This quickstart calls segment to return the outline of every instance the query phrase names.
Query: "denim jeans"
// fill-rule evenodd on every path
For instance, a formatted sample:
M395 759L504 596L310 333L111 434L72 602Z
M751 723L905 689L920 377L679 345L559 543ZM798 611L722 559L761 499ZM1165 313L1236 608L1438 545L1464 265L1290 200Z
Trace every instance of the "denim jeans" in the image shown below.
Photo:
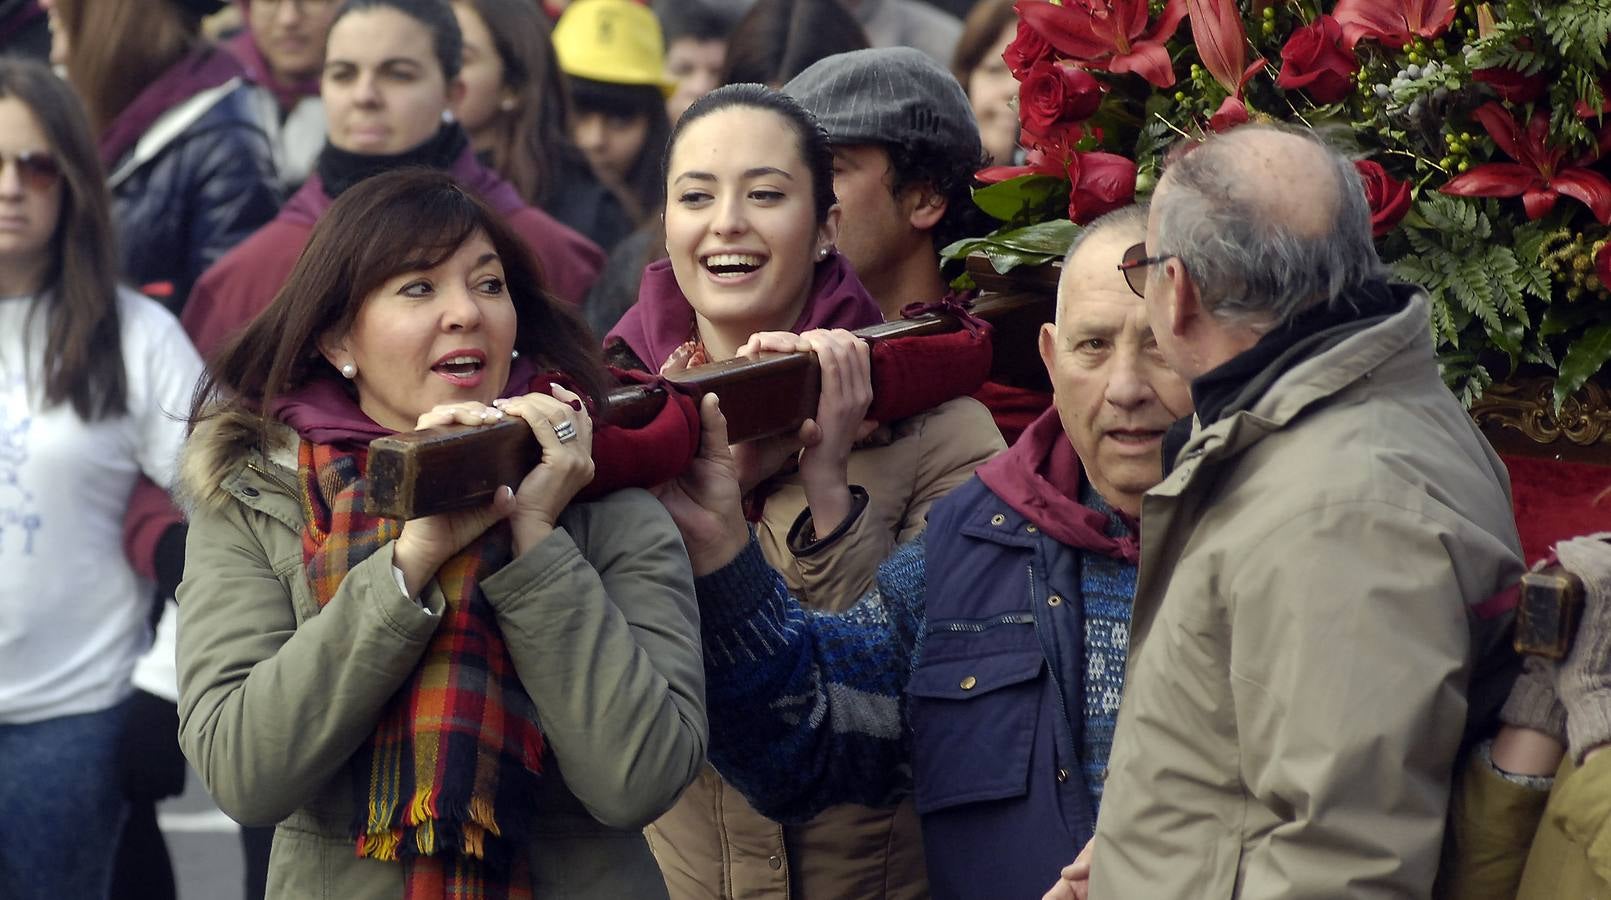
M126 709L126 703L102 711L23 724L0 724L0 896L9 900L101 900L108 895L112 867L126 810L116 751Z

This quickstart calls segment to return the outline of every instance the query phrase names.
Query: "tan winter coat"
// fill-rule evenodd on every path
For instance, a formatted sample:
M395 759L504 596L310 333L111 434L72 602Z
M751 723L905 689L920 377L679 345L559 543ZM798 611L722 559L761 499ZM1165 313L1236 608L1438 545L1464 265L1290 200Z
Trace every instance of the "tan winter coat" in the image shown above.
M201 424L187 446L182 475L193 505L185 578L179 590L180 742L223 811L244 824L277 824L267 884L270 899L394 900L403 894L401 865L356 857L349 829L355 815L349 757L369 736L385 703L414 669L439 620L402 593L393 577L391 544L353 568L327 607L318 609L303 571L293 434L264 458L244 421L230 417ZM568 507L552 535L483 582L523 684L535 702L548 748L536 802L540 815L527 849L535 897L612 899L664 896L664 885L640 830L669 806L702 765L707 732L697 613L687 555L665 510L646 492L632 490ZM432 583L423 601L433 613L444 609L443 593Z
M909 799L890 810L848 804L832 807L808 823L784 826L763 817L708 765L674 808L648 830L673 900L740 900L793 897L808 900L916 900L929 896L919 822ZM850 607L871 585L878 565L896 545L922 532L931 504L972 477L973 470L1006 447L987 409L971 398L959 398L880 430L850 454L849 481L868 491L867 507L843 534L812 554L795 553L813 535L802 485L792 475L773 480L757 534L763 553L801 600L814 608L837 611Z
M1468 609L1520 575L1519 548L1503 465L1440 380L1432 354L1426 297L1416 293L1404 310L1290 369L1247 409L1195 430L1172 472L1143 499L1140 571L1125 689L1096 836L1091 891L1092 900L1207 900L1283 898L1426 898L1433 886L1474 648L1489 635L1468 622Z

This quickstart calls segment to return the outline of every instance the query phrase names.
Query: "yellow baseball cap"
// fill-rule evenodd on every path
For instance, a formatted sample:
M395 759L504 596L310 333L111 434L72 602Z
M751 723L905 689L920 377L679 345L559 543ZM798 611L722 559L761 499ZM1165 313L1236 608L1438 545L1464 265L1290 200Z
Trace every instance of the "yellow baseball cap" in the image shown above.
M555 26L552 37L560 68L568 75L611 84L654 86L670 97L677 83L664 75L663 40L659 22L650 8L634 0L577 0L566 9Z

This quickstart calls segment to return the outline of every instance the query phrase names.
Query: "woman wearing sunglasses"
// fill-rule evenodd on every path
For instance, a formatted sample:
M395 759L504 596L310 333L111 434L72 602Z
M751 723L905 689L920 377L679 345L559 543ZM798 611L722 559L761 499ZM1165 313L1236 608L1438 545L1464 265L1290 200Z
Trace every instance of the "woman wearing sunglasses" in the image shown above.
M184 430L182 417L201 372L201 362L172 316L154 302L119 287L110 204L87 117L70 89L42 65L0 59L0 811L0 898L106 898L119 834L128 809L118 762L119 737L130 711L131 677L150 640L149 603L121 549L121 525L130 490L142 473L164 487L172 481Z

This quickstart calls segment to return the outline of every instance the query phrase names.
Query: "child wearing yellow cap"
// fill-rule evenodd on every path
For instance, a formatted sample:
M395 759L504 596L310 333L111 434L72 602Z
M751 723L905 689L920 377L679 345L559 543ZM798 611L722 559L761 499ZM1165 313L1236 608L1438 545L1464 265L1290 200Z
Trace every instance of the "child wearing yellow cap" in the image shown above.
M569 76L575 114L571 125L572 139L629 219L638 224L655 216L661 205L660 163L670 126L664 103L676 86L663 72L664 50L660 26L651 9L633 0L576 0L563 12L552 36L560 67Z

